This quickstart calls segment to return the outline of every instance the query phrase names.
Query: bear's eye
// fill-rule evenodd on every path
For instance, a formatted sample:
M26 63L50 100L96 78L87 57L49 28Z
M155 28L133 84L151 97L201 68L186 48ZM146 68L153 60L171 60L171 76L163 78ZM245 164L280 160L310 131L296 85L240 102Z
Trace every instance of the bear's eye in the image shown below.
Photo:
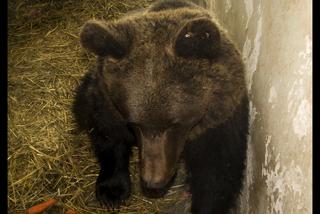
M105 61L103 69L104 70L103 72L111 75L116 78L122 78L126 77L130 74L131 68L130 63L125 60L112 57L109 57L109 56L104 59Z

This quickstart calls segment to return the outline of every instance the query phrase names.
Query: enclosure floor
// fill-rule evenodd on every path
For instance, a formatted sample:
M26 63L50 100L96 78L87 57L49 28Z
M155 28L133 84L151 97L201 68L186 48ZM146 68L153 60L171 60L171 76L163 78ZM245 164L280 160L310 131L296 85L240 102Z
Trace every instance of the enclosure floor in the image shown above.
M130 10L147 6L153 0L121 0L83 0L79 1L69 0L54 1L44 0L15 0L8 1L9 17L9 42L8 87L9 93L8 100L9 104L8 121L8 141L9 145L8 154L8 200L9 214L25 213L26 209L50 198L58 199L58 204L46 213L65 213L69 208L79 213L108 213L107 209L97 203L94 192L96 179L99 169L89 144L87 136L83 133L78 134L71 112L71 105L76 87L89 66L95 62L95 58L80 47L79 40L79 30L86 20L91 18L111 20ZM138 184L139 180L137 152L135 149L130 165L133 184L133 192L126 205L118 209L119 213L165 213L159 211L176 203L181 197L183 186L179 184L179 179L164 198L156 200L148 199L141 195Z

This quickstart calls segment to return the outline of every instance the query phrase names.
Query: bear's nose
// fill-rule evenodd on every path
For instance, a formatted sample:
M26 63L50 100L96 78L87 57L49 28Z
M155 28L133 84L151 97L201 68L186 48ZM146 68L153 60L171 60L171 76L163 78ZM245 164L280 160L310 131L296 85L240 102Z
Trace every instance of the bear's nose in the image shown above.
M163 188L167 183L165 180L160 181L156 182L142 180L142 185L144 188L151 189L151 190L154 189L154 190Z
M167 191L169 189L170 185L171 182L159 182L157 183L149 182L142 180L141 181L141 185L143 194L148 197L153 198L159 198L163 196Z

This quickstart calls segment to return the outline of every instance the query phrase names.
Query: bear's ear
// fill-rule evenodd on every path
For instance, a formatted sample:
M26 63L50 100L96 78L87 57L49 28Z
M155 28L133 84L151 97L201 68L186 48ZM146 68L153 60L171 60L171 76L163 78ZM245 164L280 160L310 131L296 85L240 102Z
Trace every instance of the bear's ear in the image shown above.
M123 26L119 27L113 24L107 24L101 21L94 20L90 20L83 26L80 35L80 41L83 47L87 49L95 54L99 56L111 56L118 59L124 57L128 51L130 44L130 40L128 37L127 32L124 32Z
M212 59L216 57L219 53L220 47L220 35L218 27L208 18L198 18L200 19L195 19L188 22L180 29L175 39L174 46L174 50L177 55L186 58L199 58Z

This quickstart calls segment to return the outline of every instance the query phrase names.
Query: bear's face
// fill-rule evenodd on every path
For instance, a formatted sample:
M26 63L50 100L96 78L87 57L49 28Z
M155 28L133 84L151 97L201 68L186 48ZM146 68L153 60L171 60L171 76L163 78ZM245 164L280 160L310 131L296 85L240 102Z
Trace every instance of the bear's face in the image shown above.
M116 22L108 23L97 21L90 21L86 23L81 32L81 42L83 46L97 55L101 63L100 80L112 102L123 118L134 130L140 145L141 177L146 186L152 188L160 188L166 185L174 174L177 163L189 133L199 122L204 116L212 99L212 94L219 93L220 87L216 80L220 75L213 75L215 71L219 74L219 65L214 62L219 58L220 46L220 34L218 29L206 14L189 10L178 10L174 13L165 11L154 13L150 12L124 18Z

